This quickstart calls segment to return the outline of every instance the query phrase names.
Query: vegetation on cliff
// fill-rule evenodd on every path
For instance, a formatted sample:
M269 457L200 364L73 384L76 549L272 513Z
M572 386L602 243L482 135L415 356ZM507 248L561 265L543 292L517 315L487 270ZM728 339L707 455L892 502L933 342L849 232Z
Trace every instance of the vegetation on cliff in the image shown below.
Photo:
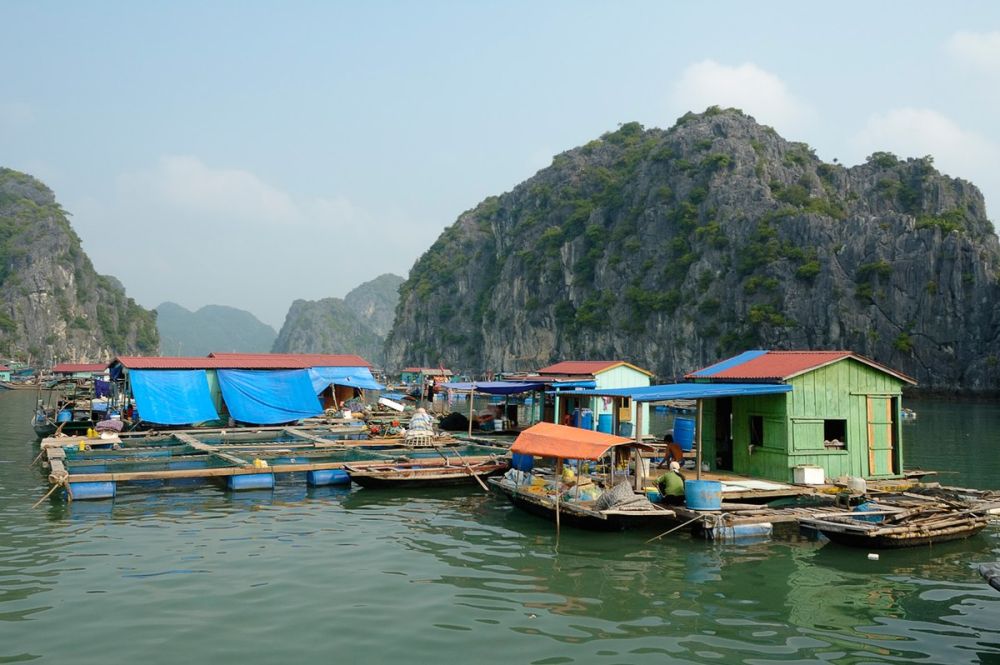
M154 313L139 307L115 278L96 274L88 255L83 252L79 239L51 191L35 178L10 169L0 168L0 355L42 364L64 361L108 359L115 354L156 353L159 341Z
M393 274L384 274L355 288L342 299L328 298L317 301L296 300L291 307L272 349L276 352L311 353L346 353L360 355L370 362L380 366L384 362L383 347L385 338L391 326L403 278Z
M531 369L560 358L627 358L669 378L747 348L850 348L913 374L928 388L1000 389L997 365L1000 330L998 279L1000 252L979 191L969 183L939 174L930 157L902 160L888 153L875 153L863 164L850 168L819 160L810 146L785 140L740 111L711 108L701 114L686 114L670 130L648 129L630 122L592 142L556 156L551 165L508 193L490 198L460 216L416 263L401 290L396 322L387 345L388 365L442 363L465 369Z

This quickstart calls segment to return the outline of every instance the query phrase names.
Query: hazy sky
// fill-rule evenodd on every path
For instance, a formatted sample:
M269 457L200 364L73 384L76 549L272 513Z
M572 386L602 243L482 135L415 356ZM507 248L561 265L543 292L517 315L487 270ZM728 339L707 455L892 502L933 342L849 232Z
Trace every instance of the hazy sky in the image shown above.
M338 296L385 271L404 274L457 214L529 177L559 152L582 144L628 121L669 128L680 114L715 104L740 107L790 139L809 142L822 158L855 165L876 149L908 156L934 155L939 170L979 184L993 213L1000 188L1000 3L986 2L569 2L7 2L0 2L0 164L36 175L54 189L99 272L117 276L140 304L151 308L168 299L193 309L209 303L245 308L278 328L292 300Z

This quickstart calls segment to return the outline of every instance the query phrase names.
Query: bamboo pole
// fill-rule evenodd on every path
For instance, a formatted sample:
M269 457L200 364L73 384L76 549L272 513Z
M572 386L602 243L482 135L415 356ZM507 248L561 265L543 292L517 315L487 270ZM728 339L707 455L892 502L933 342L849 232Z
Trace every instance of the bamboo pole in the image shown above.
M695 435L697 448L696 459L696 479L701 481L702 473L702 462L703 456L702 443L703 413L703 401L700 397L697 401L696 431Z
M470 389L468 398L469 400L469 406L468 429L468 435L471 439L472 433L473 410L474 396L474 382Z
M555 501L555 512L556 532L558 537L560 530L560 506L561 484L561 478L557 481Z

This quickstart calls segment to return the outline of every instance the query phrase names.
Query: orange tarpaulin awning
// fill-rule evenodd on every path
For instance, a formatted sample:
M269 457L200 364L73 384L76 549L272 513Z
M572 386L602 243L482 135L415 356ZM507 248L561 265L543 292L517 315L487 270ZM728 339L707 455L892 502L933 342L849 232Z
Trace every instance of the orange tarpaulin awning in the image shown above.
M609 434L544 422L540 422L523 431L511 447L511 452L543 457L596 460L602 458L612 447L621 446L637 445L634 440Z

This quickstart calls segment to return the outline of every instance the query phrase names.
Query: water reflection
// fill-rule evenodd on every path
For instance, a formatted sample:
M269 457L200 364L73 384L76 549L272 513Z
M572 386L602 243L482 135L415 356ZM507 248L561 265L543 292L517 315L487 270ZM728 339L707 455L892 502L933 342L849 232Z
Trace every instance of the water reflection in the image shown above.
M26 469L35 449L26 436L16 434L20 414L0 436L4 464L0 464L0 662L39 657L54 661L106 659L111 644L120 660L141 659L170 640L172 659L202 660L206 651L243 664L285 662L294 643L295 660L329 659L331 644L346 644L371 662L437 663L443 658L522 663L656 663L919 662L950 663L1000 662L1000 597L975 574L975 563L1000 559L1000 541L996 527L970 540L923 549L883 553L879 561L868 561L866 552L796 537L751 544L713 544L681 535L646 544L647 534L598 534L564 529L558 538L552 525L474 489L429 490L416 495L335 487L309 488L302 478L290 477L267 492L229 493L219 483L175 482L156 487L124 486L112 502L46 503L33 512L27 508L45 492L44 475ZM0 427L5 413L0 395Z

